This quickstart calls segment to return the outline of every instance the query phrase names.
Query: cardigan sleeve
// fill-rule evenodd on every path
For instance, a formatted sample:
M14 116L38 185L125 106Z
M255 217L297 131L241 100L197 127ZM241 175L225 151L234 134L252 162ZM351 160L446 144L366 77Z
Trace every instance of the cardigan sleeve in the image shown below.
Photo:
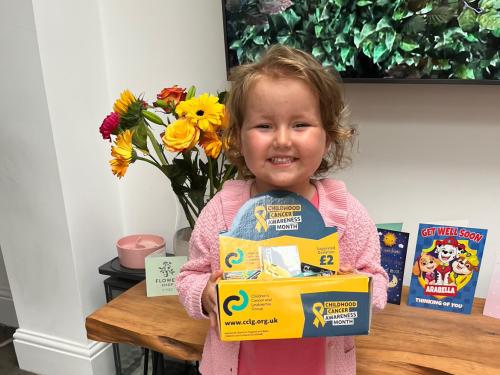
M348 197L348 212L346 220L345 241L352 246L354 267L357 271L371 275L373 279L373 296L372 303L375 308L382 309L386 306L387 296L388 277L380 262L380 244L376 227L366 210L356 198L349 194Z
M218 257L218 238L220 222L218 212L218 202L221 197L215 196L204 208L197 219L189 244L189 261L182 266L179 274L176 279L176 286L180 300L189 315L194 318L209 318L204 312L202 308L201 297L210 276L212 272L216 271L212 266L214 258Z

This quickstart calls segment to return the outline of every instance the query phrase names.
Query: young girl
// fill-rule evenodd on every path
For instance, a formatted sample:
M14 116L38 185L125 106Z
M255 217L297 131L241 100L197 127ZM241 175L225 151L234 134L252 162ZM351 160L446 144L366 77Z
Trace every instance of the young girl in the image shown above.
M381 310L386 304L387 276L380 264L380 251L378 235L374 224L361 204L347 192L345 185L336 179L312 179L334 166L341 167L345 162L344 147L353 139L353 130L342 125L342 116L345 109L338 81L311 56L301 51L278 45L270 48L258 63L240 66L233 71L231 88L226 106L230 116L226 137L227 154L246 180L226 182L222 190L207 205L198 218L190 243L190 259L182 268L176 282L180 298L189 314L195 318L210 318L211 324L205 343L200 369L202 375L295 374L356 374L354 337L327 337L298 339L225 342L219 340L216 325L215 285L221 276L219 260L218 233L229 229L237 211L247 200L258 194L277 189L295 192L310 200L319 210L327 226L337 226L339 233L340 265L342 269L354 270L373 275L373 306Z

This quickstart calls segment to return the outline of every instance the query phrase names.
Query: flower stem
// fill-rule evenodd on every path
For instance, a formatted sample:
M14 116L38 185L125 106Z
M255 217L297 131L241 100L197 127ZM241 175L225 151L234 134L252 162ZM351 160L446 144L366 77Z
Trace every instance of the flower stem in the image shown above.
M135 159L138 160L144 161L157 167L161 170L160 165L153 157L153 161L149 160L149 159L138 156L137 155Z
M161 165L161 162L160 164L150 152L148 155L154 162L155 163L159 165ZM143 160L145 159L140 159Z
M194 229L195 221L193 217L189 207L190 203L188 199L182 195L177 195L178 199L182 207L188 221L191 228Z
M193 167L193 162L191 156L191 150L185 150L181 152L184 160L188 162L191 167Z
M152 132L148 126L147 128L147 134L154 149L161 162L162 165L168 165L168 163L163 152L160 147L160 146Z
M210 197L211 199L214 195L214 191L213 172L213 161L211 157L207 157L208 161L208 167L209 179L210 187L209 185L210 191Z
M199 210L195 205L194 206L190 199L186 197L186 202L190 209L195 215L196 217L199 216L200 211Z
M222 173L225 163L225 155L222 153L220 164L220 166L218 174L220 176ZM222 186L222 182L221 180L221 184Z

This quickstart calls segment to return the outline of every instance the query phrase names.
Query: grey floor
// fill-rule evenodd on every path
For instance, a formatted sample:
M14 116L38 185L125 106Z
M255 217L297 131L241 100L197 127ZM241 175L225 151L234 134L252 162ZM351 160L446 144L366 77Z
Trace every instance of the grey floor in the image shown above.
M38 375L33 373L21 370L18 365L17 359L13 344L11 341L12 336L16 329L0 324L0 375ZM144 375L144 362L143 349L131 345L119 344L120 360L122 368L121 375ZM164 369L166 374L173 375L192 375L197 373L192 364L187 363L166 357ZM149 352L148 361L148 375L152 375L152 365L151 360L153 356ZM108 375L115 375L115 371Z
M5 375L35 375L35 374L21 370L19 368L16 357L13 344L11 343L1 348L0 349L0 374Z
M140 348L132 347L127 347L121 346L122 375L144 375L144 359ZM9 343L0 349L0 374L3 375L38 375L37 374L19 369L13 343ZM172 375L185 375L196 374L195 370L187 367L184 363L173 360L165 360L165 373ZM148 375L152 375L152 370L151 355L149 355L148 366ZM114 371L113 373L108 375L115 375Z
M13 343L12 342L12 336L15 332L15 328L10 327L0 324L0 374L5 375L34 375L33 373L27 372L19 369Z
M129 346L129 347L122 346L120 352L121 350L122 375L143 375L143 358L141 349ZM36 374L19 369L16 355L13 343L11 342L0 348L0 375L38 375ZM152 368L151 359L148 360L148 374L152 374ZM5 336L0 335L0 343L5 341ZM3 329L0 325L0 331ZM115 375L114 373L109 375Z
M121 349L120 351L122 356L121 363L125 366L129 366L128 369L123 368L122 375L128 374L133 375L144 375L144 358L142 355L142 349L135 347L120 345ZM200 375L197 371L194 363L182 361L166 357L168 358L164 358L164 374L173 375ZM148 375L152 374L151 352L149 352L148 369Z

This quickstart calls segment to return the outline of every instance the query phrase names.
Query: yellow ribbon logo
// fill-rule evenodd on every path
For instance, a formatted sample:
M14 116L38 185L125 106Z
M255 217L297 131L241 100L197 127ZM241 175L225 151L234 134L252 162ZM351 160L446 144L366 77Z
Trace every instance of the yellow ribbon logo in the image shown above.
M266 210L264 206L256 206L254 210L254 213L257 220L256 227L255 227L258 232L260 232L262 228L265 231L269 230L268 229L268 225L265 219L267 214Z
M312 310L312 311L315 316L315 320L314 318L313 324L317 329L320 323L322 327L325 325L325 321L322 314L323 314L324 308L322 302L318 302L313 305Z

